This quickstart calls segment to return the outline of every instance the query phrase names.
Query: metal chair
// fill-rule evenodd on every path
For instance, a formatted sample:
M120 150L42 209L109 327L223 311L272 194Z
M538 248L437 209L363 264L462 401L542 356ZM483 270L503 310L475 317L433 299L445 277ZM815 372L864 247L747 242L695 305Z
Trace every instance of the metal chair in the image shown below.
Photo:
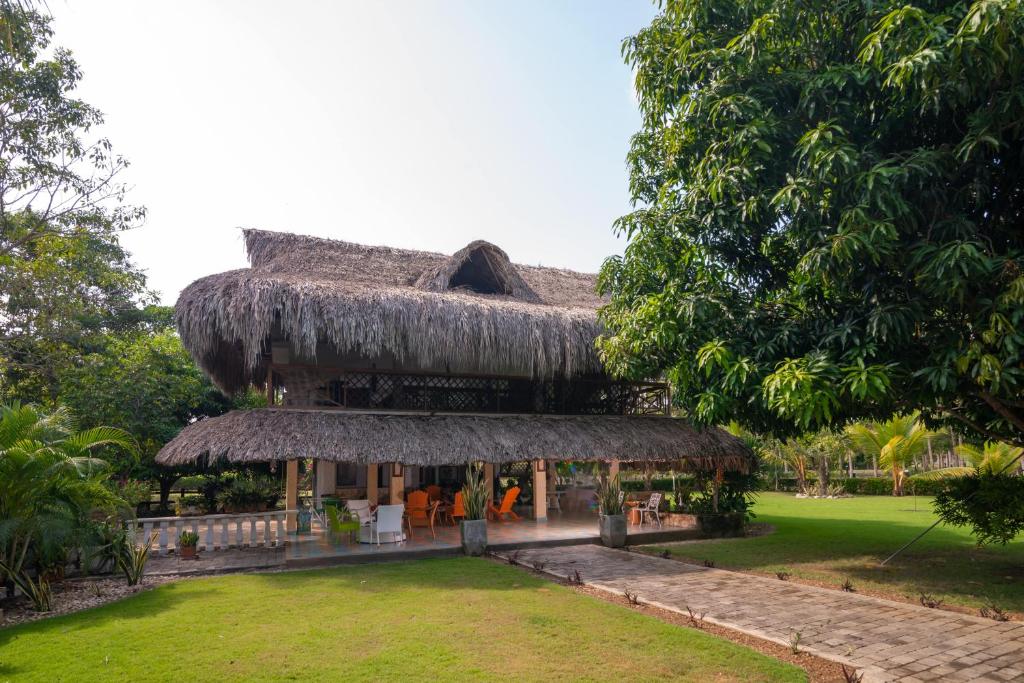
M652 516L656 522L658 527L662 527L658 510L662 497L661 492L653 492L650 496L647 502L638 506L637 509L640 515L640 525L642 528L645 518Z

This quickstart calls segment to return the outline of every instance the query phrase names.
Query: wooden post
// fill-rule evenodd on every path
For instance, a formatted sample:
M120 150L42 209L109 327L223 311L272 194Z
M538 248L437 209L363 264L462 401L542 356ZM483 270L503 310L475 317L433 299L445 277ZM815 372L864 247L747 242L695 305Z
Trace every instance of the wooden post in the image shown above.
M285 496L286 510L293 511L297 509L298 505L298 461L293 459L287 461L286 470L286 487ZM296 516L292 511L287 516L286 524L288 532L293 533L297 530L297 521Z
M392 463L390 471L389 494L389 502L393 505L403 503L404 497L404 484L405 480L404 473L404 466L399 463Z
M619 475L620 464L618 460L613 460L609 462L608 468L608 472L609 480L613 479Z
M371 505L376 505L378 502L378 472L379 468L377 463L372 463L367 465L366 487L368 500Z
M484 479L488 494L488 504L493 503L494 479L494 465L491 463L484 463Z
M547 521L547 463L543 460L538 460L533 462L533 497L534 499L533 512L534 519L538 521Z

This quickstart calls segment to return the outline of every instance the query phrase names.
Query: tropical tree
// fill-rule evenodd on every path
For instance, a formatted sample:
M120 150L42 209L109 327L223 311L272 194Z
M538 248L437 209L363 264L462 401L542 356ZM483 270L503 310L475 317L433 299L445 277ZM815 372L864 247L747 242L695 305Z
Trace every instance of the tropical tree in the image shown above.
M157 466L154 459L160 448L190 423L203 417L219 415L235 407L263 404L265 399L252 393L244 394L234 399L224 396L198 369L173 330L167 328L150 333L112 335L103 342L99 351L84 356L80 361L60 374L61 400L84 426L112 425L131 433L140 445L138 455L109 454L115 473L123 478L145 479L159 483L161 507L166 508L171 487L181 476L194 472L194 468Z
M817 495L828 496L831 479L831 470L837 465L841 467L842 459L848 448L844 433L825 429L818 432L791 438L761 450L761 458L770 464L780 465L784 464L793 470L796 476L799 493L809 494L807 483L807 473L812 470L817 474Z
M877 458L879 465L891 474L893 481L893 496L902 496L907 467L926 451L929 432L919 420L919 414L915 412L907 415L897 415L886 421L874 423L862 422L849 425L846 430L853 447L867 456Z
M114 511L122 503L106 484L107 463L93 455L100 448L134 449L134 440L122 430L106 427L76 431L68 411L60 410L47 414L34 407L15 403L9 406L0 406L0 578L14 581L36 600L39 608L48 605L48 592L41 572L51 568L63 568L70 550L79 547L88 529L91 515L99 510Z
M1020 461L1024 453L1024 448L1016 447L1002 442L986 441L981 448L973 444L959 444L956 448L957 454L967 463L967 467L949 467L932 470L921 475L922 478L940 478L968 476L981 472L989 474L999 474L1006 473L1012 475L1017 475L1021 471Z
M96 108L72 95L83 75L69 51L51 46L51 19L39 10L46 3L0 0L0 401L22 400L54 405L59 390L54 377L61 367L94 349L97 334L133 327L152 297L144 291L145 277L131 262L117 239L121 231L140 222L144 210L124 204L126 187L119 179L128 162L113 153L109 141L94 134L104 117Z
M723 3L712 0L668 0L651 24L623 43L624 56L635 72L643 125L629 148L630 188L636 209L615 224L629 240L623 256L609 259L602 268L600 284L612 297L602 316L608 330L600 348L609 367L621 376L668 375L677 407L697 423L722 424L735 417L756 432L784 435L921 408L929 419L955 422L981 436L1024 447L1024 230L1024 4L1013 0L943 1L909 5L901 0L759 0Z

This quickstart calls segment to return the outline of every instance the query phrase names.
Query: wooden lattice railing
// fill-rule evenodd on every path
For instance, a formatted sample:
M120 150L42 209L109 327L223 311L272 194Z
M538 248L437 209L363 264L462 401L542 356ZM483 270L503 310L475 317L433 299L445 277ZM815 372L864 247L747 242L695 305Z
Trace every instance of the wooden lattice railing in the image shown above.
M356 371L312 366L275 366L273 370L276 383L283 389L284 405L298 407L465 413L543 414L584 415L663 415L669 413L669 395L667 384L651 382L624 382L596 379L539 379L360 370Z

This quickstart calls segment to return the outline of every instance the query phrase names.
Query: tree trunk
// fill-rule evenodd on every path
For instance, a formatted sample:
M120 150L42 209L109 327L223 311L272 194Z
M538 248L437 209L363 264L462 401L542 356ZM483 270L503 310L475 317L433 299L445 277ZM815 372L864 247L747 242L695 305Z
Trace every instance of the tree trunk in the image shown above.
M877 456L873 456L872 459L872 465L873 475L876 479L878 477L878 473Z
M827 496L830 482L830 471L828 458L824 456L819 458L818 467L818 492L819 496L823 497Z
M163 511L169 509L169 496L172 486L178 478L177 476L173 476L169 477L158 477L160 507Z

